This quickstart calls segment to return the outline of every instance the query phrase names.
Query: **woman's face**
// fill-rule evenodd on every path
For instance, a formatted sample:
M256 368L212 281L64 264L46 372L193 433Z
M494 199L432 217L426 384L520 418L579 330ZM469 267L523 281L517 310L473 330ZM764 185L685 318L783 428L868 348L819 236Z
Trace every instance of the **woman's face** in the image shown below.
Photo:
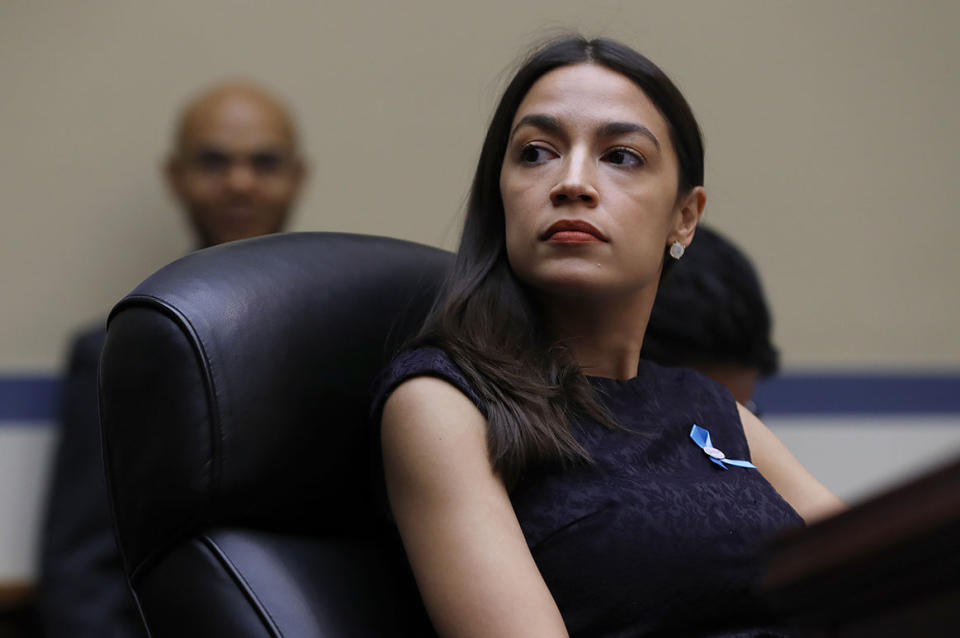
M688 245L705 200L701 186L677 200L678 164L665 119L637 85L618 73L599 65L579 64L553 70L537 80L516 111L499 181L505 214L506 246L511 269L523 282L546 294L575 297L633 293L656 288L666 247L676 240Z

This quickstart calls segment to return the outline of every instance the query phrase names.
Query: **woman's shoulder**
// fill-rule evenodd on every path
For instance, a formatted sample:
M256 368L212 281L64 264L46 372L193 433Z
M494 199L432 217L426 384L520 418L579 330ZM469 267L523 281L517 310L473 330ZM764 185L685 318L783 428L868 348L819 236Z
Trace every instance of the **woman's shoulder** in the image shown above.
M378 377L374 385L373 400L371 407L371 416L378 422L384 405L392 393L406 381L419 377L430 377L437 378L448 383L465 395L485 414L482 401L463 371L454 361L446 351L438 347L426 346L406 350L394 358Z

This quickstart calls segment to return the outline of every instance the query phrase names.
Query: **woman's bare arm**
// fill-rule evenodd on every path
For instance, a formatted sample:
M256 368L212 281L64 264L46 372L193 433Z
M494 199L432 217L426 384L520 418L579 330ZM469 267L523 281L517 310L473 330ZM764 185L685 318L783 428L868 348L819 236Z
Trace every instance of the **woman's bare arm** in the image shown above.
M492 637L497 636L567 636L562 617L531 556L502 480L494 473L487 454L485 417L463 394L444 381L429 377L418 377L400 384L385 404L382 421L382 446L388 495L404 546L430 617L440 636Z
M753 462L764 477L799 514L808 524L837 513L848 507L809 472L789 450L759 419L743 406L737 404Z

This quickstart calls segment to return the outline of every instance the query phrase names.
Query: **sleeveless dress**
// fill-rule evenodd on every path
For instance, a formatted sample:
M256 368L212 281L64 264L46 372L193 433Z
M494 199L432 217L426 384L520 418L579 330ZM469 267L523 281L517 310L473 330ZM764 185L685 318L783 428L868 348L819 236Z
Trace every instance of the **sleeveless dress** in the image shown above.
M778 629L756 593L764 542L783 529L804 524L799 516L755 469L717 465L689 436L694 423L710 432L712 444L731 459L750 460L749 451L734 400L724 387L689 369L663 367L641 360L637 377L627 380L587 377L599 398L625 430L612 430L588 420L572 424L575 435L595 459L593 466L527 471L510 492L511 501L532 554L572 636L789 636ZM378 427L383 404L393 389L408 378L426 375L441 378L462 391L486 415L484 403L452 360L439 348L419 348L399 355L379 378L372 410Z

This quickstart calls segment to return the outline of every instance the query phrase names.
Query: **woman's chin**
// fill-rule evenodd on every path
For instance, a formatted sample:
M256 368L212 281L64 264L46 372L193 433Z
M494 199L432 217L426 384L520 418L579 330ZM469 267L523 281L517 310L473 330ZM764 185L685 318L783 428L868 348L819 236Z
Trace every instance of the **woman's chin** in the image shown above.
M628 294L633 287L621 281L617 281L602 273L595 270L591 272L559 272L547 273L531 279L528 284L544 297L562 299L576 299L587 300L608 298L612 295L621 295Z

